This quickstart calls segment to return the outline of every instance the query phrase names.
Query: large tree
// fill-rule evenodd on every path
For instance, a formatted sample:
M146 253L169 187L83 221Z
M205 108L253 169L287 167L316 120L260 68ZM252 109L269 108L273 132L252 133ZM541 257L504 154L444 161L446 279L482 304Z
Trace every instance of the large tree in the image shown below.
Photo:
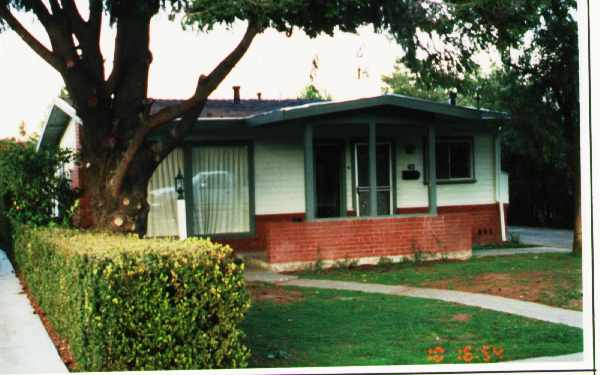
M552 158L550 154L565 154L560 160L566 160L564 184L569 184L574 200L574 230L573 253L580 254L581 248L579 116L577 22L574 16L576 12L576 0L454 0L442 2L430 2L429 11L437 15L420 24L421 37L401 60L416 76L420 86L433 88L437 85L462 88L473 95L473 75L478 71L478 62L471 57L481 51L494 49L498 51L504 82L509 84L506 92L519 93L511 98L503 98L514 104L516 117L513 122L521 128L516 134L527 139L512 138L532 150L554 147L553 151L544 153L523 152L522 157ZM548 141L543 145L538 145L540 139ZM501 98L504 93L498 93L497 98Z
M42 59L60 73L82 123L81 156L83 193L90 203L90 215L96 228L122 232L145 232L148 207L146 188L152 173L163 158L179 145L201 111L207 99L245 54L256 35L269 27L289 33L296 27L313 37L321 33L333 34L334 30L353 32L362 24L373 24L377 30L386 30L406 41L411 41L416 29L416 22L425 19L425 9L419 1L353 0L333 1L315 0L87 0L86 13L79 8L84 1L66 0L0 0L0 28L13 30ZM238 45L209 73L190 79L197 79L197 87L191 96L177 104L153 113L147 92L149 68L154 57L149 47L151 19L161 11L174 16L183 15L183 22L189 26L205 31L220 23L231 24L239 20L247 22L246 31ZM108 17L116 32L112 72L105 72L105 60L99 45L103 17ZM18 11L33 14L46 31L50 44L46 45L36 38L17 16ZM177 125L160 140L149 140L150 133L175 121ZM206 53L199 44L199 55Z

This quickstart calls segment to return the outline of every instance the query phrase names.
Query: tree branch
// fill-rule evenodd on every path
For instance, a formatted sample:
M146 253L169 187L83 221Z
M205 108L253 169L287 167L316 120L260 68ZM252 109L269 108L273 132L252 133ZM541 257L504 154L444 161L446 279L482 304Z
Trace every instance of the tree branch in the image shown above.
M263 30L256 25L250 22L242 39L232 52L219 63L207 77L201 76L198 82L194 95L188 99L178 104L163 109L150 117L148 126L152 128L156 128L184 115L202 103L218 86L240 60L249 48L255 36Z
M47 28L51 21L51 16L46 7L41 0L24 0L23 2L27 7L31 8L42 24Z
M73 31L79 40L86 39L87 35L85 22L81 16L74 1L72 0L61 0L62 5L64 12L68 18L72 27Z
M16 32L25 43L37 54L50 65L59 72L63 73L64 69L62 61L51 51L40 42L17 20L7 7L0 7L0 18L4 19L11 29Z
M58 0L49 0L52 12L52 16L60 16L62 13L62 9L59 3L58 4Z
M119 164L112 179L112 193L114 197L118 197L122 190L123 185L130 166L143 143L147 134L148 134L150 129L142 126L139 129L131 140L126 150L122 156Z
M89 17L87 22L91 29L95 40L99 40L102 20L102 13L103 9L102 0L89 0Z

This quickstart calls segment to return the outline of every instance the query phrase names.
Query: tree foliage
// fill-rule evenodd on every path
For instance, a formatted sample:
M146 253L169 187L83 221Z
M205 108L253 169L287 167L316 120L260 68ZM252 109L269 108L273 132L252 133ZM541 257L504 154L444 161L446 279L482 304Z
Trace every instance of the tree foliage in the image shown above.
M505 160L511 169L511 189L518 192L512 197L515 208L530 206L538 224L551 225L565 225L565 217L574 219L575 236L574 249L580 248L581 243L579 183L579 125L577 23L574 17L576 8L576 0L482 0L478 1L454 0L430 5L438 16L427 25L421 25L422 39L400 60L415 76L419 87L431 90L456 86L463 95L472 96L473 82L482 87L482 106L511 111L513 120L503 132L506 153ZM500 65L488 79L477 78L478 63L471 57L484 50L498 51ZM486 85L496 89L486 93Z
M312 83L305 86L304 88L300 93L298 97L299 99L316 100L331 100L331 95L324 90L322 92Z

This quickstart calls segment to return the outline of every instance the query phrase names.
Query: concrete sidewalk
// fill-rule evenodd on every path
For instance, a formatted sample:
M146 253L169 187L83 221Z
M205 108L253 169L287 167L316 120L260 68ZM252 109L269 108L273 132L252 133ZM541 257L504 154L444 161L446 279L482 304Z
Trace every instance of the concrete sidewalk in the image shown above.
M0 250L0 373L4 374L19 373L67 373L68 371L46 331L39 317L33 313L33 309L24 293L11 265L4 251Z
M573 242L573 230L528 227L509 226L508 230L511 235L518 235L521 242L525 243L558 248L571 249Z

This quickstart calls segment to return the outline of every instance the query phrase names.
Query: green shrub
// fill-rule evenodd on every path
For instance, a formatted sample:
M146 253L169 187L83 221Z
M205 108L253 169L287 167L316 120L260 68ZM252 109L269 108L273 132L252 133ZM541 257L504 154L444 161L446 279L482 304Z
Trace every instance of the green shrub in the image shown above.
M243 334L239 326L250 306L249 297L244 286L243 267L235 264L231 248L202 239L179 241L167 239L141 239L131 236L83 232L71 229L51 228L34 228L22 226L16 228L15 253L17 267L26 280L32 293L58 332L67 339L80 371L228 368L245 367L250 351L242 344Z
M380 257L378 261L377 266L385 267L393 265L394 262L393 259L383 256L381 257Z
M19 142L12 140L0 140L0 197L5 203L5 215L16 222L38 225L45 225L55 220L53 213L57 210L59 214L67 213L74 201L76 193L70 189L70 181L66 178L64 173L59 173L74 157L70 151L64 150L47 149L36 151L35 138L24 142ZM65 222L69 222L69 216L63 216Z

